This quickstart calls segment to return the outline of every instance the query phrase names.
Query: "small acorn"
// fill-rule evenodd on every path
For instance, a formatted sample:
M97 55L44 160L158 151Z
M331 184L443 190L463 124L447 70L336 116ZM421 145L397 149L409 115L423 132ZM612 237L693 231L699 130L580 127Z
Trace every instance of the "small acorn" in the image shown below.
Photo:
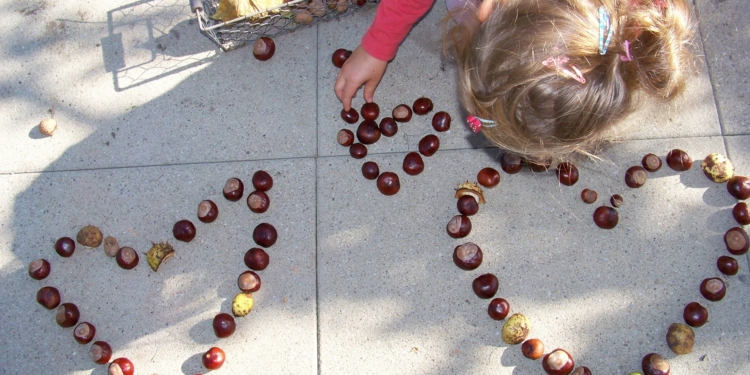
M172 246L167 242L164 243L152 243L152 246L145 255L147 256L147 261L150 267L156 272L163 261L173 256L175 252Z
M712 181L718 183L722 183L728 181L734 174L734 168L730 160L723 155L715 153L711 153L701 162L701 167L705 175Z

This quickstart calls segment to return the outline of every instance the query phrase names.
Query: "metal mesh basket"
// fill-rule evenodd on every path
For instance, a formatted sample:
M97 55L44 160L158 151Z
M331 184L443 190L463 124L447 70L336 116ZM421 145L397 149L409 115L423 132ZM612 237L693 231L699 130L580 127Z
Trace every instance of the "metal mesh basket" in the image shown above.
M294 0L281 5L228 21L217 21L209 17L216 12L218 5L218 0L190 0L192 10L196 14L201 32L225 51L237 48L248 42L252 43L257 39L264 36L276 36L299 28L335 18L377 5L380 0L347 0L346 10L340 11L338 7L330 9L323 0L323 8L318 7L315 11L309 12L311 17L304 22L295 22L295 15L304 10L311 10L311 0Z

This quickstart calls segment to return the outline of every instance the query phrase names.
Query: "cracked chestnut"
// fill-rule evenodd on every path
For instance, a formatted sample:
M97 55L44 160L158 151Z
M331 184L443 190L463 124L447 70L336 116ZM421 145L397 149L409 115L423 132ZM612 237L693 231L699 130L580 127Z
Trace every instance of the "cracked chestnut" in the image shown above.
M218 208L216 204L211 200L204 200L199 203L197 212L197 216L200 221L206 223L210 223L216 220L218 216Z
M726 294L726 286L724 282L719 278L707 278L702 281L700 285L700 292L702 296L710 301L716 302L722 300Z
M270 199L267 194L263 191L255 191L250 193L247 199L247 204L250 210L255 213L263 213L267 211L270 205Z
M177 222L173 225L173 236L178 240L185 242L190 242L195 238L196 234L196 229L194 225L191 221L185 219Z
M479 276L475 278L472 284L472 288L474 292L479 298L486 299L492 298L496 293L499 287L499 282L497 278L494 274L488 273Z
M110 345L106 342L102 341L95 341L89 351L92 361L98 364L104 364L108 363L111 358L112 354L112 350Z
M256 273L252 271L245 271L239 276L237 281L239 289L245 292L252 293L257 292L260 288L262 283L260 276ZM267 265L267 258L265 261Z
M230 336L234 333L236 328L236 324L234 318L230 314L224 313L218 313L214 318L212 324L214 331L216 336L220 338L225 338Z
M490 303L488 307L488 314L492 319L497 321L505 319L509 313L510 307L508 301L502 298L494 298Z
M661 168L662 164L662 160L656 154L650 153L644 156L641 163L644 169L649 172L656 172Z
M365 162L362 166L362 174L366 179L370 180L374 180L378 178L379 174L379 168L376 162L369 161Z
M558 179L562 185L568 186L572 186L578 181L579 177L579 172L576 166L569 162L561 162L557 167L556 172Z
M257 39L253 47L253 54L256 59L260 61L265 61L269 59L274 55L275 51L275 42L271 38L267 37L262 37Z
M263 249L257 248L250 248L246 253L244 257L244 262L247 267L253 270L258 271L262 271L268 266L269 262L269 256Z
M683 316L685 323L692 327L701 327L707 322L708 318L708 310L697 302L691 302L684 307Z
M368 150L367 148L364 144L360 143L353 143L349 148L350 155L355 159L362 159L362 158L366 157Z
M96 332L94 325L88 322L82 322L76 326L73 332L74 338L79 344L87 344L92 341L95 336Z
M75 248L75 243L72 238L66 237L60 237L56 242L54 246L55 251L62 257L69 257L73 255Z
M376 103L372 102L370 103L364 103L361 108L360 112L362 116L365 120L374 120L378 118L379 114L379 107Z
M451 117L448 113L443 111L439 111L433 116L432 121L432 126L435 131L442 132L448 131L450 129L451 121Z
M533 338L527 340L522 343L521 348L522 354L527 358L532 360L536 360L540 358L544 355L544 345L542 341L538 339Z
M56 320L57 324L64 328L68 328L73 326L77 324L80 316L79 310L75 304L71 303L62 303L58 308L56 314Z
M736 255L742 255L746 253L750 247L750 239L745 231L740 227L735 227L730 229L725 233L724 237L724 241L727 249L731 254Z
M624 203L624 199L621 195L617 194L613 194L610 198L610 202L613 207L618 208Z
M461 269L466 270L473 270L477 268L481 265L483 258L483 252L479 246L470 242L454 247L453 258L454 263Z
M739 224L744 225L750 225L750 211L746 202L738 202L734 207L732 211L733 217Z
M134 375L134 365L129 359L121 357L114 360L112 362L109 366L108 371L108 375Z
M253 238L256 243L257 244L266 248L273 246L277 240L277 232L274 226L270 224L266 223L259 223L255 228L253 232Z
M743 176L734 176L727 181L727 189L730 194L734 197L739 200L745 200L750 198L750 178Z
M597 226L603 229L612 229L617 225L619 220L619 216L617 212L614 208L606 206L600 206L594 211L593 218L594 221Z
M31 262L30 262L28 270L29 276L36 280L40 280L45 279L49 275L51 270L51 266L49 262L45 259L37 259Z
M212 347L203 355L202 360L203 364L207 369L211 370L215 370L220 368L223 364L225 360L225 354L223 350L217 347Z
M59 291L55 288L50 286L44 286L37 291L36 299L38 303L44 307L49 310L56 308L60 304L60 300L61 300Z
M351 146L354 142L355 137L353 132L351 130L345 129L341 129L337 134L337 142L341 145L347 147Z
M380 131L383 136L390 137L394 136L398 131L398 125L395 120L391 117L386 117L381 120L379 126Z
M670 366L666 359L665 359L660 355L656 353L650 353L643 357L642 362L642 369L645 375L670 375Z
M648 175L646 171L643 167L639 166L632 166L626 171L625 178L625 183L628 187L633 188L638 188L642 186L646 183Z
M562 349L556 349L544 356L542 364L545 372L549 375L567 375L571 373L575 365L573 358L568 352Z
M429 157L435 154L439 147L440 143L439 138L433 134L429 134L421 139L418 145L419 152L423 155Z
M480 170L477 175L477 182L481 185L486 188L492 188L496 186L500 183L501 178L499 172L493 168L487 167Z
M227 199L231 201L237 201L243 197L244 191L244 185L242 181L238 178L230 178L225 184L223 191L223 196Z
M585 203L590 204L594 203L597 200L598 196L597 192L593 190L586 188L582 190L581 194L581 198Z
M691 157L685 151L678 149L674 149L669 151L666 158L667 165L672 169L676 171L684 171L689 170L692 166L693 161Z
M433 107L433 102L428 98L423 97L417 99L413 104L412 108L414 113L418 115L424 115L432 111Z
M462 238L467 236L471 232L472 226L471 220L467 216L463 215L455 215L449 222L446 227L447 232L450 237L455 238Z
M358 140L363 144L367 145L376 143L380 139L381 135L378 125L374 120L370 119L366 119L358 126L356 135Z
M377 178L377 182L376 184L379 191L383 194L388 196L396 194L400 188L400 183L398 175L392 172L384 172Z
M479 208L479 205L477 201L473 196L469 195L464 195L457 199L457 208L458 212L462 214L462 215L471 216L477 213Z
M332 55L332 62L334 66L338 68L342 68L343 65L347 59L351 56L352 52L352 51L345 49L341 48L336 50L335 50Z
M410 175L414 176L420 174L424 169L424 163L421 157L418 153L414 152L409 152L411 153L406 154L404 158L402 167L405 172Z
M412 110L407 104L401 104L393 109L392 114L393 119L398 122L409 122L412 117Z
M353 124L359 121L359 113L354 108L350 108L349 112L343 109L342 109L340 113L341 118L347 123L352 124Z
M118 251L115 257L116 263L122 268L126 270L132 269L138 265L139 261L139 257L137 253L133 248L129 247L121 247Z
M523 162L522 158L518 155L510 152L505 152L501 158L501 167L506 173L511 174L519 173L523 166Z
M259 191L269 191L273 186L273 179L271 175L267 172L263 170L259 170L254 173L252 179L252 183L255 189Z
M727 256L720 256L717 260L717 267L719 271L728 276L732 276L738 274L739 266L737 260L731 257Z

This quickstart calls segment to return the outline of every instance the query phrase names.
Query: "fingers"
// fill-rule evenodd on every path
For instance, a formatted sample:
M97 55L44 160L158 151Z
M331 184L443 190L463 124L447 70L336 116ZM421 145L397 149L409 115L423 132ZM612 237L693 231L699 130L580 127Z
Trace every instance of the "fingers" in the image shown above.
M351 100L354 94L347 94L347 85L348 81L340 77L335 81L334 90L338 98L342 103L344 107L344 110L348 111L351 107Z
M365 85L363 89L363 94L364 98L367 103L372 103L374 98L374 93L376 88L378 84L378 82L372 82L375 80L370 80L365 83Z

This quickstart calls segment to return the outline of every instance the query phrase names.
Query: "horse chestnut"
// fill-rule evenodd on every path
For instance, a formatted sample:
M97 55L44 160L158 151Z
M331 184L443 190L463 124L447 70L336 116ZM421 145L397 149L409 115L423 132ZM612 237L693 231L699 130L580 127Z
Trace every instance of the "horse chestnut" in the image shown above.
M116 358L110 365L108 369L108 375L134 375L134 367L132 363L129 359L125 358Z
M96 333L96 329L92 324L87 322L84 322L77 325L73 332L74 338L79 344L87 344L92 341Z
M641 163L644 169L649 172L656 172L661 168L662 164L662 160L656 155L652 153L649 153L644 156Z
M44 307L49 310L56 308L60 304L60 300L61 300L59 291L55 288L50 286L46 286L39 289L37 293L36 298L37 302Z
M260 61L265 61L269 59L274 55L275 51L275 43L271 38L267 37L262 37L257 39L254 45L253 50L253 54L256 59Z
M742 255L746 253L750 247L750 239L745 231L740 227L735 227L730 229L725 233L724 237L724 241L727 249L731 254L736 255Z
M488 315L494 320L502 320L506 318L510 311L510 307L508 301L502 298L494 298L490 303L488 307Z
M686 323L687 324L692 327L701 327L707 322L708 318L708 310L697 302L691 302L685 306L683 313L683 317Z
M421 157L418 153L414 152L409 152L404 158L402 167L403 167L404 172L412 176L420 174L424 169L424 163Z
M260 276L256 273L252 271L244 271L238 278L238 288L244 292L253 293L259 290L262 284ZM251 254L251 259L245 261L246 265L249 263L252 265L256 265L261 262L266 262L263 264L267 265L268 261L268 255L266 254L264 259L252 259L253 255L258 255L259 257L263 257L264 251L260 249L259 250L263 253Z
M731 257L727 256L720 256L717 260L717 268L724 274L730 276L736 275L738 273L739 267L737 260Z
M253 232L253 238L255 242L259 245L267 248L273 246L277 239L277 232L274 226L270 224L266 223L262 223L257 225Z
M369 161L365 162L362 166L362 173L365 178L369 180L375 180L379 175L379 168L376 162Z
M400 122L407 122L411 120L412 114L412 110L409 106L405 104L401 104L394 108L392 112L392 116L395 121Z
M378 125L374 120L370 119L366 119L362 122L361 122L357 129L357 138L362 144L367 145L376 143L380 138L381 134Z
M414 113L420 115L424 115L432 111L433 107L433 102L428 98L423 97L417 99L413 104L412 108Z
M481 248L477 245L470 242L454 247L453 258L454 263L460 268L464 270L473 270L477 268L481 265L483 258L483 254Z
M107 342L101 341L95 341L90 350L90 354L92 361L98 364L104 364L108 363L112 355L112 350L110 346Z
M429 134L421 139L418 146L419 152L423 155L429 157L435 154L439 147L440 143L439 138L433 134Z
M79 311L76 305L72 303L64 303L58 307L56 314L56 321L60 326L64 328L68 328L73 326L77 324L79 319L80 315Z
M270 190L273 186L273 179L271 175L267 172L263 170L259 170L254 173L252 179L252 183L255 189L259 191L266 191Z
M247 204L250 210L255 213L263 213L267 211L270 205L270 199L267 194L263 191L255 191L250 193L247 199Z
M581 194L581 198L585 203L590 204L594 203L597 200L598 196L597 192L593 190L586 188L582 190Z
M442 132L448 131L450 129L451 121L451 117L448 113L443 111L438 111L433 117L432 122L432 126L435 131Z
M719 301L725 297L726 291L726 286L724 282L719 278L707 278L702 281L700 285L700 292L703 297L711 301L715 302Z
M191 221L187 220L180 220L173 225L173 234L176 239L185 242L190 242L195 238L196 234L196 229L194 225Z
M692 158L685 151L678 149L674 149L669 151L666 158L667 160L667 165L672 169L676 171L685 171L690 169L692 165Z
M477 175L477 182L481 185L486 188L492 188L496 186L500 183L501 178L499 172L493 168L487 167L480 170Z
M518 173L522 169L523 163L522 159L519 155L509 152L505 152L501 158L501 167L505 172L509 174L513 174Z
M462 195L457 201L457 209L462 215L471 216L477 213L479 208L479 205L477 201L473 196L469 195Z
M727 181L727 189L730 194L737 199L741 200L745 200L750 198L750 178L743 176L734 176Z
M611 229L615 227L618 223L619 219L619 215L615 209L607 206L599 206L595 211L593 215L593 220L597 226L603 229Z
M225 360L225 354L223 350L217 347L212 347L203 355L202 360L203 364L207 369L211 370L215 370L220 368L223 364Z
M244 185L239 178L230 178L226 183L223 190L223 194L225 198L231 201L237 201L243 196L244 190Z
M576 166L569 162L565 162L558 164L556 172L558 179L562 185L568 186L572 186L578 181L579 177L579 172Z
M365 120L376 120L379 115L379 107L376 103L372 102L370 103L364 103L361 108L360 112L362 116Z
M456 215L451 219L447 225L446 229L449 236L453 238L462 238L467 236L470 232L472 228L471 220L467 216L463 215Z
M739 224L744 225L750 225L750 211L746 202L738 202L734 207L732 213L734 218Z
M379 126L380 131L383 136L390 137L394 136L398 131L398 125L395 120L391 117L386 117L381 120Z
M342 68L343 65L347 59L351 56L352 52L352 51L341 48L334 51L332 55L332 62L334 66L338 68Z
M646 183L648 175L646 171L643 167L639 166L632 166L626 171L625 178L625 182L628 187L633 188L638 188L642 186Z
M527 340L523 342L521 347L522 353L525 357L532 360L536 360L540 358L544 355L544 345L542 341L538 339L533 338Z
M337 142L341 145L347 147L351 146L354 142L355 136L354 138L354 134L351 130L345 129L341 129L337 134Z
M396 194L400 188L400 182L397 174L390 172L384 172L378 177L377 182L377 186L379 191L383 194L388 196Z
M51 269L51 265L47 260L43 259L37 259L31 262L30 261L28 272L31 277L36 280L41 280L46 278L50 273Z
M60 237L56 242L54 246L55 251L62 257L69 257L73 255L75 248L75 243L72 238L66 237Z
M499 282L497 278L494 274L488 273L479 276L475 278L472 284L472 288L474 292L479 298L488 299L493 297L496 293L499 287Z
M115 258L117 265L126 270L130 270L137 266L139 262L139 257L137 253L133 248L129 247L123 247L118 250Z
M361 159L365 157L366 157L368 151L366 146L364 144L360 143L353 143L349 148L350 155L355 159Z
M269 256L263 249L257 248L250 248L246 253L244 257L244 262L247 267L253 270L259 271L263 270L268 266L269 260Z
M208 223L215 221L218 215L218 207L213 201L209 200L204 200L199 203L198 207L197 216L201 222Z
M571 373L575 365L573 358L568 352L562 349L557 349L544 356L542 364L545 372L550 375L567 375Z
M236 324L234 318L230 314L224 313L218 313L214 318L212 324L214 331L216 336L220 338L225 338L230 336L234 333L236 328Z
M359 115L357 111L353 108L350 108L349 112L343 109L342 109L340 113L341 118L347 123L352 124L353 124L359 121Z

